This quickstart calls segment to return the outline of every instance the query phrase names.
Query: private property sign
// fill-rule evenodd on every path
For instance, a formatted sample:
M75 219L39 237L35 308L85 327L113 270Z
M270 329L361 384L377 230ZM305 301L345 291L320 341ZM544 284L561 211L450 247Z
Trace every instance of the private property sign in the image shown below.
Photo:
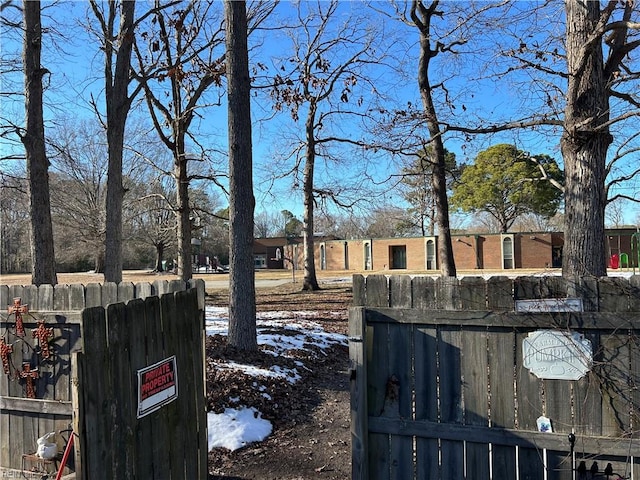
M178 394L176 357L172 356L157 363L137 371L138 383L138 402L137 417L140 418L159 409L177 398Z

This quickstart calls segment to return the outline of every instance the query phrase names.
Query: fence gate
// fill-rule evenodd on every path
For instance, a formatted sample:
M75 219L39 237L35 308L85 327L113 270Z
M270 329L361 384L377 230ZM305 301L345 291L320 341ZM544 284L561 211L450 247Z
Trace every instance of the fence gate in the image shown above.
M44 473L55 473L57 464L41 462L35 455L37 439L50 432L59 432L74 427L76 448L65 478L88 479L207 479L206 411L204 385L204 281L195 280L191 282L157 281L152 284L112 283L82 285L0 286L0 349L3 371L0 377L0 430L2 437L0 452L0 478L41 478ZM61 456L68 433L55 438Z
M640 279L583 279L572 283L557 277L490 278L441 278L373 275L353 277L354 303L349 316L350 339L353 479L481 480L498 479L564 480L640 478L640 344Z

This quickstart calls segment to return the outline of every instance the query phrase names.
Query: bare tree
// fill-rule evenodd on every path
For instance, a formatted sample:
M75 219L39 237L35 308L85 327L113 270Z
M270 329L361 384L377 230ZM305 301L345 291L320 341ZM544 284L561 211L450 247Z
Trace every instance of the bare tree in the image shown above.
M106 227L105 219L107 171L108 163L104 141L96 140L102 138L100 129L91 127L89 122L74 122L70 120L49 139L54 174L51 189L54 194L52 204L56 230L56 237L59 247L59 255L62 262L76 262L79 256L91 257L94 269L97 274L104 271L105 250L104 246Z
M108 1L108 8L105 12L98 0L90 0L91 7L100 27L100 39L104 56L104 70L106 117L105 124L108 148L108 166L106 200L105 270L105 281L118 283L122 281L122 239L123 235L122 212L124 192L122 170L123 149L126 124L131 104L140 88L129 91L131 80L130 71L132 47L134 42L135 12L135 0ZM119 11L119 22L115 21Z
M248 35L246 2L225 0L226 52L226 70L228 85L228 113L230 200L229 210L230 234L229 332L228 341L229 345L245 350L257 350L255 285L253 247L254 238L253 229L255 202L253 194L253 174L250 97L251 85L248 62Z
M340 129L338 122L349 122L349 118L362 122L366 109L357 90L367 84L375 91L364 74L367 66L379 64L382 53L374 48L375 32L360 21L345 21L337 15L338 1L299 4L298 19L301 25L293 30L293 54L279 65L280 69L274 78L274 85L271 92L277 110L288 107L294 120L304 122L302 138L294 153L295 161L290 173L297 176L301 171L304 209L303 218L304 290L319 290L316 273L314 255L314 209L319 202L332 201L341 206L349 206L349 200L344 196L347 189L345 182L327 183L322 187L317 183L316 170L320 160L333 163L337 159L330 154L331 145L365 145L362 141L355 139ZM356 188L357 180L348 188Z
M431 22L434 16L443 14L437 10L439 1L435 0L427 8L422 1L413 0L411 6L410 17L419 32L420 40L420 53L418 71L418 83L428 131L430 136L429 145L433 159L431 182L434 194L436 220L439 236L438 246L441 272L445 276L456 276L456 270L451 240L449 220L449 209L447 193L447 176L446 153L442 137L442 133L432 93L433 88L430 78L430 62L433 57L452 48L456 44L450 45L445 45L439 42L432 44Z
M4 171L0 179L0 273L25 272L30 266L30 249L25 246L29 244L30 219L25 181L20 177L6 175Z
M200 115L199 111L209 105L221 103L219 98L207 102L204 95L212 85L220 85L224 74L224 53L216 48L223 45L223 32L212 2L190 1L185 5L175 9L162 8L161 2L156 0L152 26L145 29L145 33L135 47L138 64L137 78L144 89L146 100L156 132L173 157L173 175L176 186L175 212L177 221L178 274L184 281L192 277L191 226L191 215L189 209L189 184L192 179L189 169L190 160L206 159L205 153L189 155L189 139L197 147L199 142L191 131L192 122Z
M49 187L48 160L46 154L43 109L43 77L51 72L41 66L41 56L42 42L41 5L39 0L23 0L24 24L24 40L23 61L25 88L25 106L26 126L21 138L25 148L26 158L31 229L30 235L32 268L32 281L33 285L49 284L53 285L57 284Z

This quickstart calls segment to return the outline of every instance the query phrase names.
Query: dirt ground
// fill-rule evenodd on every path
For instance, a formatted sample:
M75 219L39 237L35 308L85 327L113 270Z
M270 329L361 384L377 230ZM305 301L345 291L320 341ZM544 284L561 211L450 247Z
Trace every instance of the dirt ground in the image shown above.
M327 355L317 356L311 364L307 358L303 361L310 370L296 385L283 385L276 397L258 408L273 424L273 433L265 440L232 452L219 448L209 454L209 480L295 480L310 479L343 480L351 478L350 408L347 346L334 347ZM351 285L324 285L322 290L317 292L300 292L300 284L289 284L273 288L261 288L257 290L257 311L307 310L319 312L317 317L308 319L321 324L326 331L347 334L347 309L351 301ZM222 383L208 377L209 407L214 410L222 409L232 390L242 389L242 380L226 377ZM223 342L208 339L207 354L209 359L217 357L247 361L246 353L230 351ZM209 292L207 303L219 306L226 305L228 300L227 291ZM257 354L250 359L252 364L267 366L274 361L270 355ZM337 320L334 312L343 312ZM220 383L228 386L220 389Z

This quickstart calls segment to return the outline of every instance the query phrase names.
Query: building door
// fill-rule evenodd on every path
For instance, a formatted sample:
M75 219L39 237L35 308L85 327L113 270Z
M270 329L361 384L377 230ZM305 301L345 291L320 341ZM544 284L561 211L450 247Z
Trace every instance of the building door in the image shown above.
M406 246L402 245L402 246L390 246L391 260L391 269L406 269L407 265Z

